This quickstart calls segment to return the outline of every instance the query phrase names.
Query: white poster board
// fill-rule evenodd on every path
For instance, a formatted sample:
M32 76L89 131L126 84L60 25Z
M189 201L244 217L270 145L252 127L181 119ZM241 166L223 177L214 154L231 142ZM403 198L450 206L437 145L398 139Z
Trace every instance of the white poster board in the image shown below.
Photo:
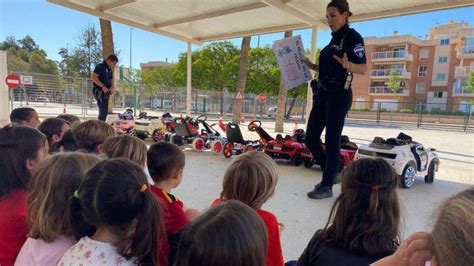
M273 50L277 59L281 74L287 88L291 89L312 79L310 71L306 64L302 61L305 57L303 44L300 35L295 36L275 41L273 44Z

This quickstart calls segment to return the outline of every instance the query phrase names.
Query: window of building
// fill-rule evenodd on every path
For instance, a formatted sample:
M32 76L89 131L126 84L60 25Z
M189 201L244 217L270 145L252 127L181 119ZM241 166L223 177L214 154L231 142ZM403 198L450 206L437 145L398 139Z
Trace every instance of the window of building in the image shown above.
M423 49L421 50L420 51L420 59L427 59L429 56L429 50L427 49Z
M446 56L442 56L438 58L438 63L447 63L448 59L448 57Z
M440 41L440 45L449 45L449 39L441 39Z
M443 92L437 91L439 92L434 92L433 95L434 98L443 98Z
M416 92L417 94L421 94L424 93L426 84L424 83L417 83L416 86Z
M420 66L418 72L418 76L420 77L427 76L427 66Z
M436 80L439 80L437 81L442 80L446 80L446 74L440 73L439 72L436 76Z

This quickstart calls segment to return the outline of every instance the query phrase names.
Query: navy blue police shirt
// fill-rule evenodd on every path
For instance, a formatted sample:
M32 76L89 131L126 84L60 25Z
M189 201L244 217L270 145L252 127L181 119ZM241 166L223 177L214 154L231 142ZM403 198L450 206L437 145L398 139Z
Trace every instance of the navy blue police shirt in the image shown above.
M109 89L110 89L112 85L111 81L113 78L113 73L105 61L102 62L95 67L94 72L95 73L98 75L98 79ZM94 89L100 89L100 87L96 84L94 82Z
M335 89L334 87L340 87L344 84L347 71L337 60L333 58L333 54L341 58L345 55L343 54L346 53L349 61L355 64L366 64L366 59L364 41L360 34L346 24L336 32L332 33L332 38L329 44L320 52L319 61L319 79L323 86L330 90Z

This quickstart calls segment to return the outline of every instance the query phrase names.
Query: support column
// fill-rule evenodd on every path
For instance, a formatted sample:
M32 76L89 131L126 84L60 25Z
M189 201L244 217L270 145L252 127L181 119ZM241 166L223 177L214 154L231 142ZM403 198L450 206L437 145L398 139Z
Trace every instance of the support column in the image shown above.
M7 66L7 55L6 51L0 51L0 106L0 126L2 126L8 122L9 120L9 116L10 112L9 107L9 90L4 81L8 73Z
M188 42L187 57L187 81L186 100L186 114L187 116L191 116L191 110L192 90L192 43Z
M316 49L317 41L317 34L318 30L317 26L313 26L312 29L311 42L311 46L310 59L311 61L315 60ZM308 84L307 96L306 111L306 125L309 118L310 110L311 112L313 102L312 99L313 96L312 89L309 82ZM315 71L311 71L312 75L314 75ZM317 64L319 63L317 62L312 62Z

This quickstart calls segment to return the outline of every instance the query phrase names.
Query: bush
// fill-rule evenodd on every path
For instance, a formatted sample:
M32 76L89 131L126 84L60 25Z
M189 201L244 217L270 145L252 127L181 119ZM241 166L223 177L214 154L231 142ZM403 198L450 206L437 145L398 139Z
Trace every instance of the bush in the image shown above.
M410 109L401 109L396 112L405 113L414 113L414 111Z

